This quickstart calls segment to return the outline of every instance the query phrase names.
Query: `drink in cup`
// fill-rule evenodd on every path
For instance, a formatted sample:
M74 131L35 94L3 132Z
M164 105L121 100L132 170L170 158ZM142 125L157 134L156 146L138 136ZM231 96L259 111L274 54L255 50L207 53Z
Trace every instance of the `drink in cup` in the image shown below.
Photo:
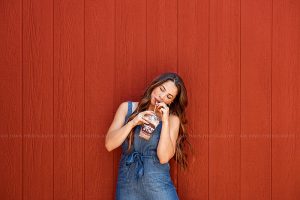
M154 131L158 125L159 123L160 118L155 114L156 106L156 104L153 113L149 114L145 114L144 117L149 123L150 124L143 124L140 132L139 136L147 140L149 140L151 137Z

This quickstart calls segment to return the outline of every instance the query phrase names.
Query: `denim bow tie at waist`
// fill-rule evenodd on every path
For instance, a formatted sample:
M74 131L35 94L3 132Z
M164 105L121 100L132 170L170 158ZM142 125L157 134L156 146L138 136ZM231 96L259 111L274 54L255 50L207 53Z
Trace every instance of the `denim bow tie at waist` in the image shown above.
M134 163L136 164L136 168L135 166L136 172L136 178L139 178L144 175L144 158L151 158L154 156L150 155L143 155L140 153L136 151L133 152L127 156L126 161L126 165L128 166Z

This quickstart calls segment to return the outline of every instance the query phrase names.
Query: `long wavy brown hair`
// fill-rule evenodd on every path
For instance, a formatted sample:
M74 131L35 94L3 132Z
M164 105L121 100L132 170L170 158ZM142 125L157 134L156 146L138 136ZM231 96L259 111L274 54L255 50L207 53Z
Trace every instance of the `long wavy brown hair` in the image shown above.
M191 148L191 144L188 140L188 135L185 126L187 122L186 115L185 111L188 104L187 92L186 88L182 79L178 74L174 73L164 73L155 78L145 90L137 107L135 111L129 116L128 121L132 120L137 114L148 109L151 103L151 94L154 88L158 87L165 82L169 80L173 81L176 86L178 90L177 94L173 102L169 106L169 113L176 115L180 118L180 123L179 134L176 143L176 149L174 158L176 163L180 165L182 169L186 169L188 165L187 158L187 154L184 150L185 144L188 144ZM128 140L128 147L127 152L130 152L132 149L134 138L134 132L136 128L135 126L130 132L127 138Z

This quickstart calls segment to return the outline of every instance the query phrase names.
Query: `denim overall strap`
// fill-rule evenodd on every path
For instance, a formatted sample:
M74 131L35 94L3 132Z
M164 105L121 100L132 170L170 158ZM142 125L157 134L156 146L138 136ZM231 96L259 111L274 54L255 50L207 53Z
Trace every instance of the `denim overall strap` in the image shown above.
M128 108L127 113L125 119L124 125L127 123L128 119L132 112L132 102L130 101L128 101Z

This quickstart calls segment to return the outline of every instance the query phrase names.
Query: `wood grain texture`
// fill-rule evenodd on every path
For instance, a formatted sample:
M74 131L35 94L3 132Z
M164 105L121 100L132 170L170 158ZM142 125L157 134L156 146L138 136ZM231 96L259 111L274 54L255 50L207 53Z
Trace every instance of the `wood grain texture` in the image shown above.
M105 148L105 135L119 105L125 101L139 101L145 89L156 76L164 72L178 72L185 82L188 91L189 105L187 109L188 131L195 155L189 154L189 169L181 172L177 165L171 160L171 175L180 199L219 199L223 200L250 199L296 200L300 199L300 156L300 125L300 84L299 80L300 68L300 2L296 0L188 0L104 0L100 1L86 0L46 0L0 1L0 93L0 147L0 195L2 199L114 199L121 147L109 153Z
M0 167L0 193L1 199L7 199L22 200L22 186L23 176L22 172L23 168L22 163L22 141L23 137L22 132L22 56L22 5L20 0L15 0L11 1L1 1L0 4L0 71L0 141L0 158L1 162Z
M123 101L139 101L144 91L146 82L146 0L116 0L115 27L116 27L115 34L115 66L114 105L115 111ZM114 190L116 187L117 175L121 151L121 147L114 151L114 172L113 177L114 183Z
M208 172L209 168L208 163L208 81L208 50L209 28L209 1L205 0L198 0L188 1L180 0L178 3L178 73L182 76L188 91L189 104L187 108L187 118L188 120L187 129L194 152L192 155L188 147L187 149L189 166L186 171L178 170L178 192L181 199L208 199Z
M170 71L177 72L177 18L177 1L175 0L165 1L167 0L148 0L147 3L147 83L149 83L158 75L165 72Z
M78 0L76 1L64 0L62 1L54 1L54 134L54 199L83 199L84 193L84 103L84 23L84 0Z
M299 182L300 166L300 137L299 139L300 129L299 125L300 119L300 83L299 79L300 69L300 8L300 2L291 0L281 1L273 0L273 31L272 88L272 200L286 199L295 200L300 198L300 186Z
M113 118L114 108L114 67L115 59L114 61L115 27L114 20L115 8L114 1L97 1L87 0L85 4L85 76L85 125L85 160L84 164L85 168L84 179L84 199L99 199L99 197L104 197L107 199L113 199L114 195L114 183L112 178L113 170L113 158L112 153L108 153L105 147L105 135Z
M24 135L23 146L23 199L53 199L53 1L51 0L41 2L36 0L27 0L23 2L23 123L23 137Z
M271 199L271 109L271 58L272 14L272 1L247 1L243 0L241 3L241 199L257 199L264 200Z
M148 0L147 3L147 64L147 76L146 74L147 85L150 84L153 79L160 74L166 72L177 72L178 68L177 57L177 30L178 15L177 5L177 1L173 0L168 1L162 0ZM172 158L170 165L171 169L170 171L172 179L176 188L178 187L177 176L177 166Z
M209 198L217 200L230 199L235 200L240 199L240 108L240 19L240 1L236 0L222 1L211 0L210 3L210 19L209 52Z

